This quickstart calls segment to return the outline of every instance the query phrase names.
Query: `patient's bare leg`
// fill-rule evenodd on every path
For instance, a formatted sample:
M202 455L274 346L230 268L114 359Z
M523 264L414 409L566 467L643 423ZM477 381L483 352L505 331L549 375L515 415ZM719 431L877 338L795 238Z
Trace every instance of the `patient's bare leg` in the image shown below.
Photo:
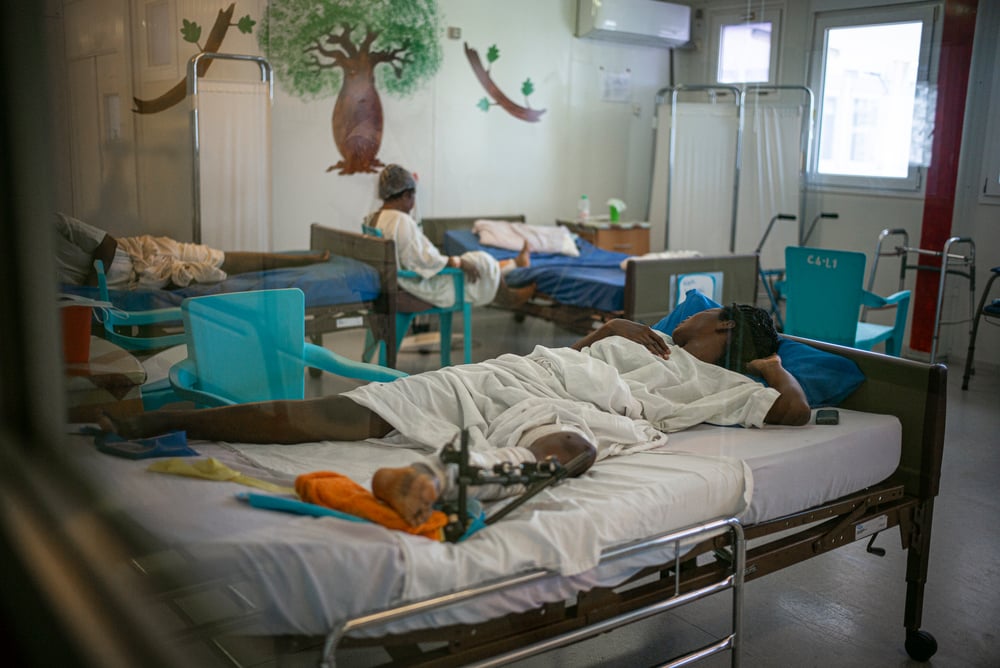
M328 260L330 255L329 249L306 254L284 253L269 253L238 251L226 251L221 269L228 274L236 274L287 267L305 266Z
M531 261L530 254L530 248L529 244L526 240L521 250L514 259L515 267L521 268L530 266Z
M102 430L116 433L126 438L148 437L172 431L184 430L189 438L209 440L254 443L296 443L329 440L351 441L387 435L394 428L376 414L348 398L337 395L314 399L259 402L214 408L185 410L159 410L128 416L117 416L105 412L97 421Z
M501 307L510 308L522 305L534 297L536 287L534 283L529 284L518 288L513 288L508 285L502 277L497 292L492 303Z
M442 483L429 466L418 463L406 467L378 469L372 481L372 490L374 495L394 509L412 526L417 526L429 518L434 504L442 493ZM560 432L543 436L527 447L534 455L537 462L552 459L566 466L583 454L582 459L568 472L571 477L577 477L591 467L596 458L596 447L577 433L570 432Z

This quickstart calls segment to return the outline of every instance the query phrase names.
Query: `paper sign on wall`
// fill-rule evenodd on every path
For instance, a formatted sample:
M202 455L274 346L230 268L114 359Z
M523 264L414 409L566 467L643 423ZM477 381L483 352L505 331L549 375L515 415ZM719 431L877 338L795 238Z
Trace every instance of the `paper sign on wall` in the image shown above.
M675 275L671 275L670 286L670 304L671 310L684 301L689 290L694 289L716 302L721 304L723 283L723 273L719 272L701 272Z

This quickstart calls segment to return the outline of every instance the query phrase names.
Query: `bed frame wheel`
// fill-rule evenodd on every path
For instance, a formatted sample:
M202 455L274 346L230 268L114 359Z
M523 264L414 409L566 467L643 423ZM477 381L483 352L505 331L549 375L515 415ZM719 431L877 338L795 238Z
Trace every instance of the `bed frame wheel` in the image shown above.
M907 631L905 645L906 652L912 659L922 662L929 660L936 652L938 648L937 642L933 635L928 632L921 630Z

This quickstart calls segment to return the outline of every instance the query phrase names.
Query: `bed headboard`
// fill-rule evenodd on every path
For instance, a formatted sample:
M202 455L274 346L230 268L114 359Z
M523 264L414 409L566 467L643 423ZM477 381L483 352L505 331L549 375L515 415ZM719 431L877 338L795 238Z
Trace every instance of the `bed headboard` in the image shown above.
M373 267L378 273L380 281L380 293L373 305L373 310L368 316L370 325L375 331L377 338L387 341L387 364L394 369L396 360L395 342L395 315L397 311L398 283L394 243L390 240L368 237L358 233L326 227L318 223L312 223L310 227L310 250L327 250L336 255L352 258Z
M672 310L670 283L676 283L679 277L688 274L721 272L723 277L721 303L725 304L736 303L755 304L757 299L758 259L755 254L712 256L631 261L626 264L626 277L624 301L624 313L627 318L648 324L654 323Z
M947 368L941 364L928 364L806 339L797 339L812 346L847 357L856 362L867 380L840 405L845 408L895 415L902 424L902 449L900 465L893 478L904 485L906 493L922 500L929 500L938 494L943 450L946 412Z
M521 214L509 214L507 215L495 215L460 217L435 217L423 218L421 222L424 233L439 250L443 249L444 237L449 230L458 230L471 229L475 221L480 219L501 220L515 222L525 222L525 216Z

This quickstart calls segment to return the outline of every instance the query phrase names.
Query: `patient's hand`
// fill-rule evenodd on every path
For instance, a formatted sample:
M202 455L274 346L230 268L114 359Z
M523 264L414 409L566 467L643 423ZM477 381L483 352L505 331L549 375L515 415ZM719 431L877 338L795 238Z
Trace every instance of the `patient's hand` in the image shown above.
M620 336L640 344L647 348L652 354L665 359L669 358L670 351L663 337L650 327L644 324L621 318L608 321L601 329L607 328L609 335Z
M480 277L479 269L471 262L465 258L461 258L460 263L460 268L470 283L475 283Z
M746 367L748 372L754 375L762 377L766 377L768 371L783 368L779 354L775 353L767 357L755 359L747 363Z

